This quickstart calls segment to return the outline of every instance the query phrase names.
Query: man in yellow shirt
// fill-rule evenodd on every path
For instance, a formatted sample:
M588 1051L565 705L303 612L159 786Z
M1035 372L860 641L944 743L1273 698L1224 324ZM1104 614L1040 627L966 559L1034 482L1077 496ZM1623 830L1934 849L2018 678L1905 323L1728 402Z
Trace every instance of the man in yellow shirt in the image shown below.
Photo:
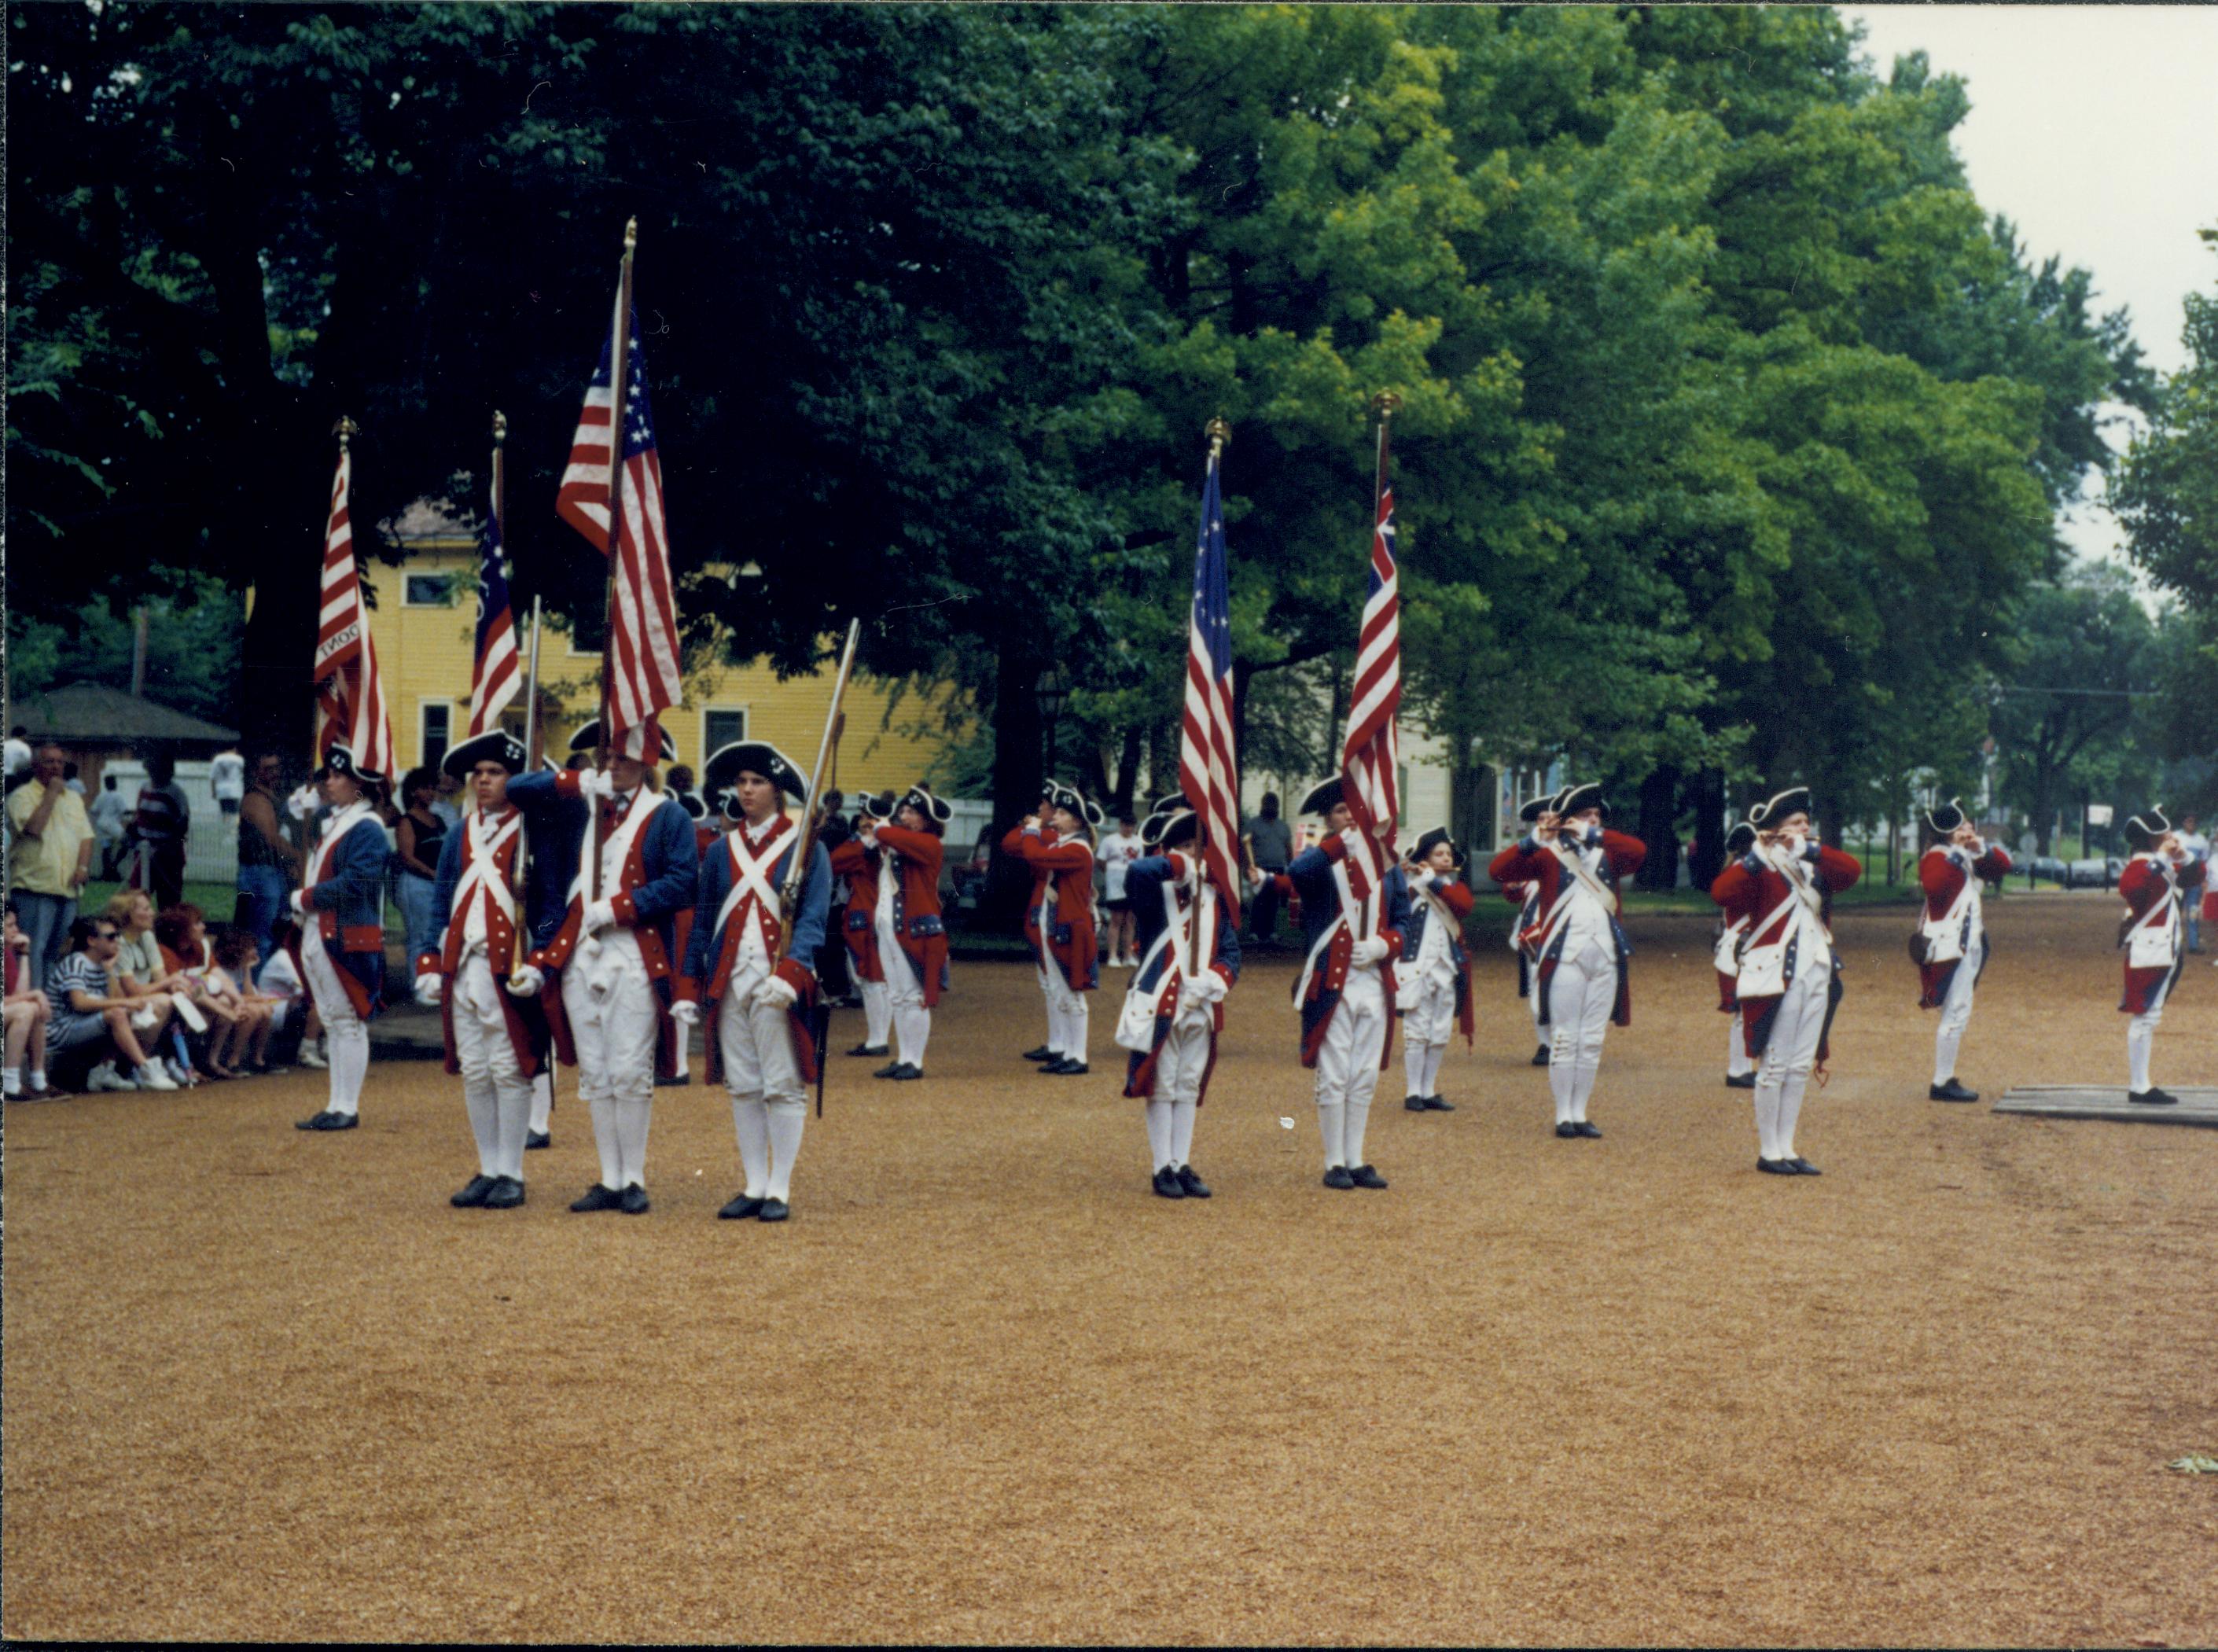
M20 926L30 942L26 962L40 982L61 951L76 913L77 897L88 879L94 833L82 800L65 784L65 753L49 744L35 752L32 779L8 795L6 809L13 836L9 888L16 903Z

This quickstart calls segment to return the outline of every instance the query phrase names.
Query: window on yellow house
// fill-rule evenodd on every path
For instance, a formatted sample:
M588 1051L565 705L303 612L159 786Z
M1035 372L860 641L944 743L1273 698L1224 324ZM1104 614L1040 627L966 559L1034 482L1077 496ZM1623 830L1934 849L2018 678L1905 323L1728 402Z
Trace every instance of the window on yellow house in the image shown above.
M702 715L703 748L699 757L702 763L724 746L747 739L747 714L745 708L717 708L704 710Z

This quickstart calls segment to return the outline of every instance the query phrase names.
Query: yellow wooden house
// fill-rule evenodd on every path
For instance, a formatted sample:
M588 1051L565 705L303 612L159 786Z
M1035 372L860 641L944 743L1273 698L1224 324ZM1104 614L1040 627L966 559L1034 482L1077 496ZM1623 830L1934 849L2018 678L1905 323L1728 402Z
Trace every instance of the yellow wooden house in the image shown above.
M478 546L474 531L440 510L437 501L420 500L388 524L406 554L398 569L371 557L363 577L374 593L371 629L401 765L432 764L467 730L474 640ZM677 748L676 762L698 771L709 753L736 739L767 739L805 770L815 756L832 692L832 671L781 680L767 665L709 663L685 674L685 702L660 720ZM949 746L968 728L969 713L948 690L896 696L897 686L860 676L850 685L837 780L846 795L908 786L932 776ZM596 714L602 659L598 650L582 649L551 619L542 629L540 670L546 751L560 758L573 729ZM502 721L521 733L524 709L520 694ZM517 615L519 648L528 647L529 609Z

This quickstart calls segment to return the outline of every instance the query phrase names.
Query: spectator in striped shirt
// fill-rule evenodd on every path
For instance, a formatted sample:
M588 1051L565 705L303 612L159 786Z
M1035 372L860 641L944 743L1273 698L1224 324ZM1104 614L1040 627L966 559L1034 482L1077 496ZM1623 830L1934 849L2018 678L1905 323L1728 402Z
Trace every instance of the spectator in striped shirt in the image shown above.
M52 968L46 984L52 1012L48 1043L52 1055L105 1041L105 1048L95 1052L102 1056L90 1075L88 1088L96 1091L145 1089L175 1092L177 1084L150 1061L136 1035L133 1013L151 1018L152 1012L115 992L110 971L118 949L118 930L105 916L76 919L69 932L69 952ZM131 1064L133 1076L126 1079L116 1068L117 1056Z

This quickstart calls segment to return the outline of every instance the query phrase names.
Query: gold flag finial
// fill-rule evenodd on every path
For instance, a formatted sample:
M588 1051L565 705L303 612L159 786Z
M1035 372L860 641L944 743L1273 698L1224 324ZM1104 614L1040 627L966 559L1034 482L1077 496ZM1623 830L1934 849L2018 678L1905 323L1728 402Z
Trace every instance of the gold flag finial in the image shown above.
M351 436L358 432L360 427L349 417L342 415L332 427L332 433L338 439L342 450L348 449Z
M1390 419L1403 405L1403 399L1398 393L1389 390L1378 393L1372 399L1372 405L1383 419Z
M504 443L508 430L508 424L504 413L496 409L493 417L493 436L496 445Z
M1205 426L1205 433L1211 443L1212 454L1221 451L1230 442L1233 429L1224 418L1217 417L1208 421Z
M638 234L638 220L635 215L628 219L624 232L624 251L628 257L635 251Z

